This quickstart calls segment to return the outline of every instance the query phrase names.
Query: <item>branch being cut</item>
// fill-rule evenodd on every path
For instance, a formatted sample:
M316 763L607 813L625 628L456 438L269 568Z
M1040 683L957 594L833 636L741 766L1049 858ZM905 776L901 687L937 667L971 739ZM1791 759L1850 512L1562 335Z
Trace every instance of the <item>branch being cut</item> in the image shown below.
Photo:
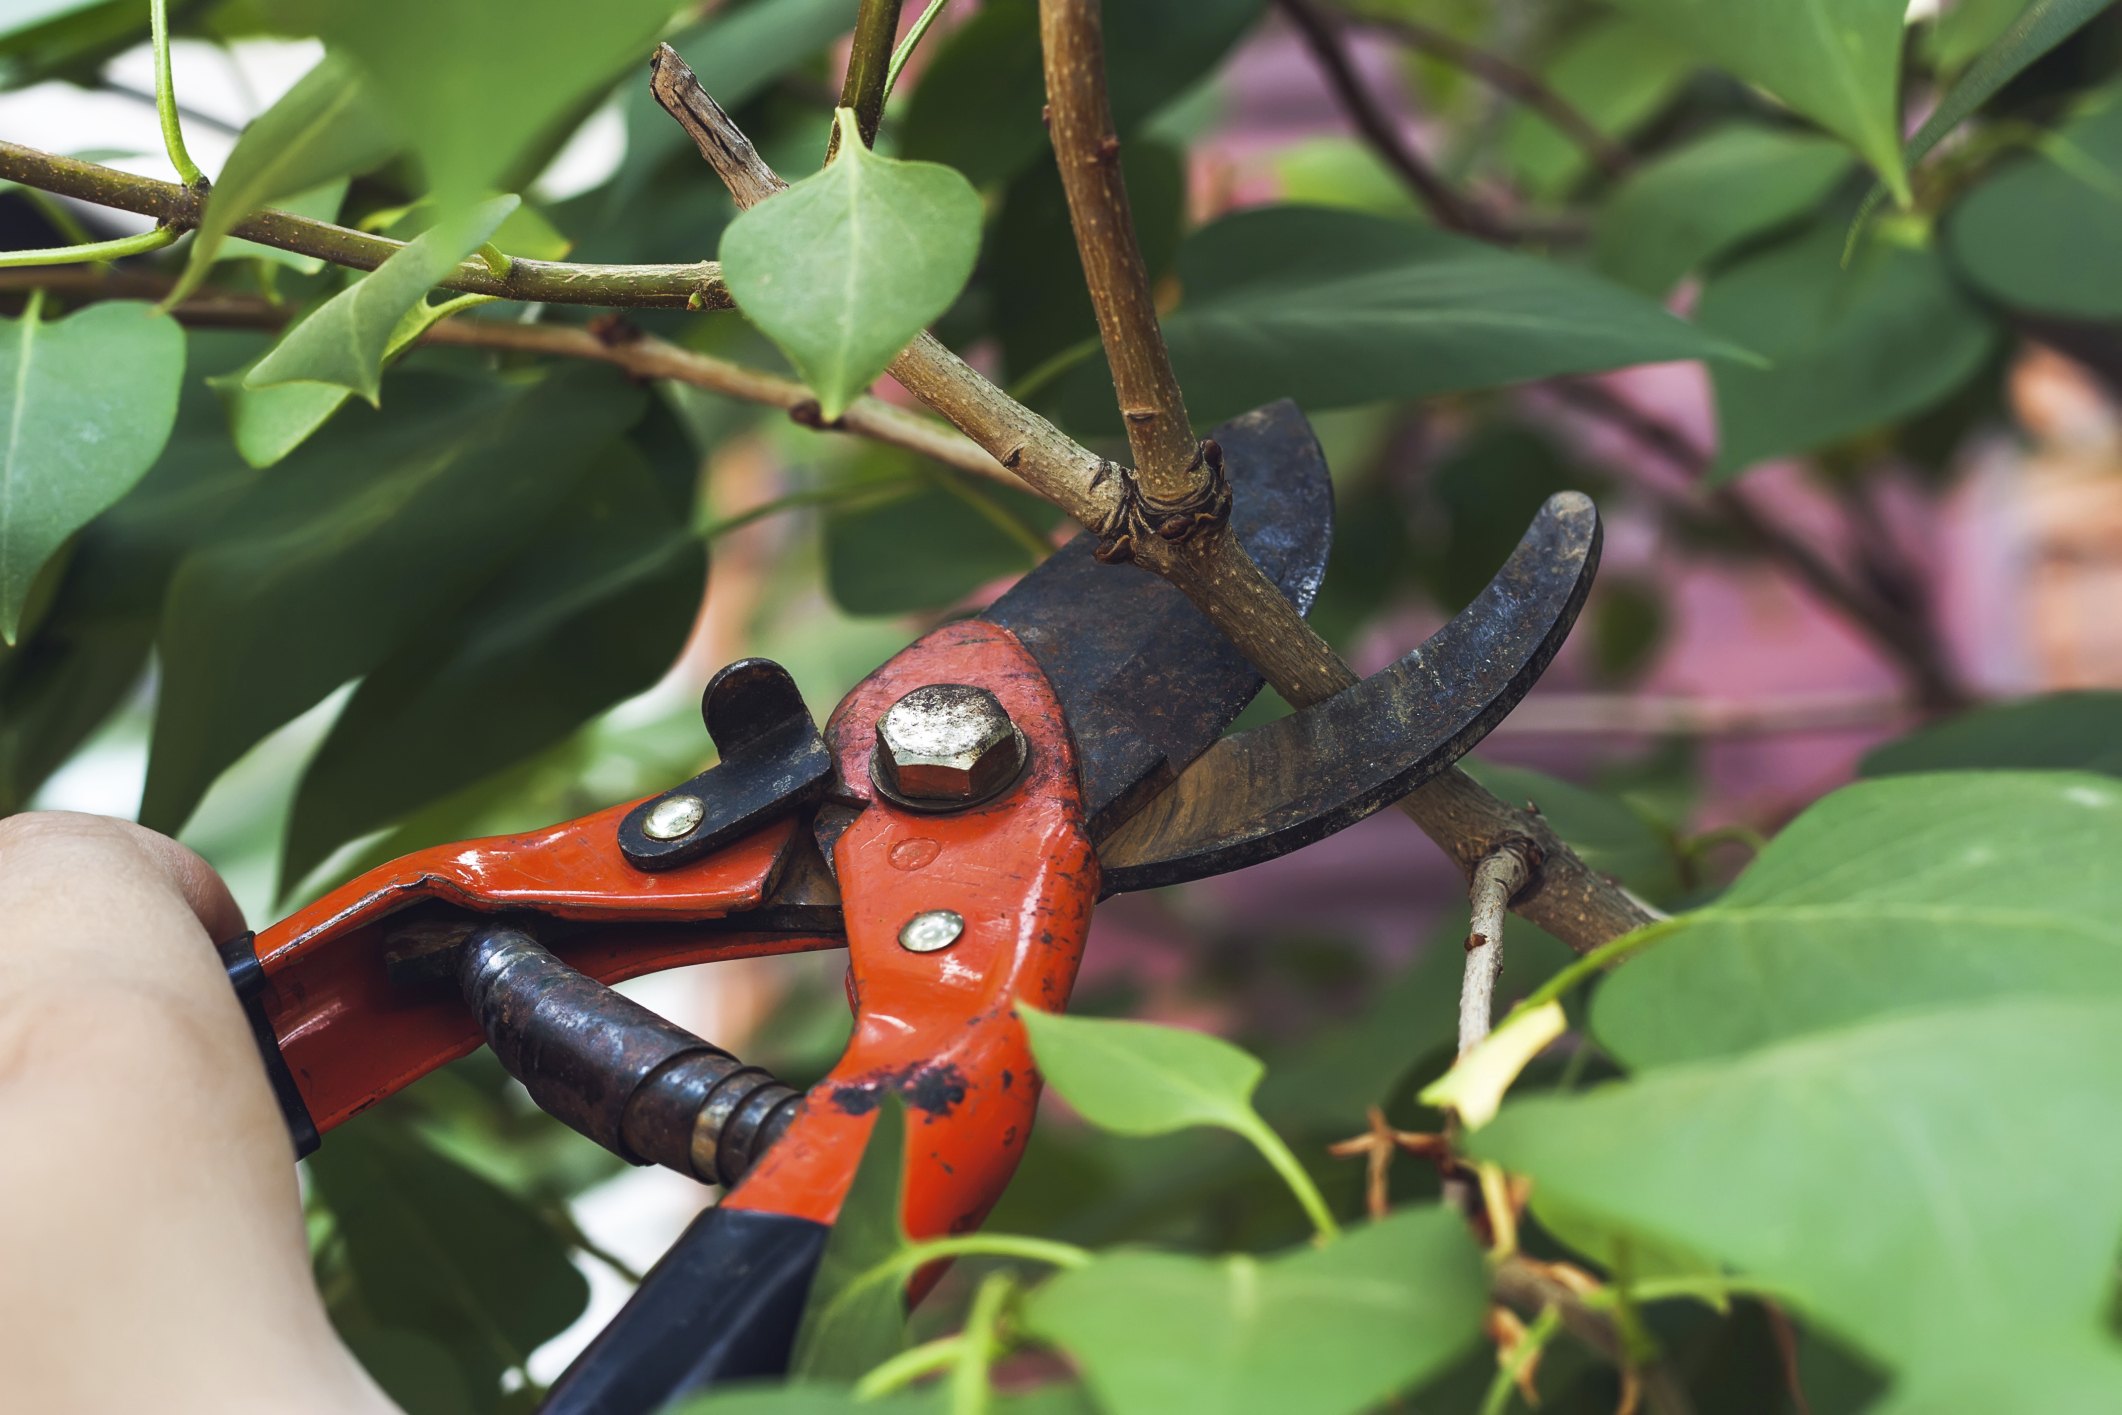
M515 300L614 307L729 308L731 303L715 263L631 266L541 261L517 258L508 262L506 275L498 275L481 259L466 260L440 283L442 288ZM167 231L195 229L205 205L205 192L8 142L0 142L0 178L34 189L156 218ZM362 270L373 270L405 246L401 241L275 210L264 210L239 223L231 234L254 242Z
M1538 816L1506 805L1456 768L1435 779L1400 805L1467 872L1504 840L1530 839L1544 857L1539 878L1518 905L1525 917L1581 952L1651 922L1653 917L1616 885L1591 870ZM891 366L892 375L1043 496L1089 527L1104 527L1120 509L1120 490L1106 463L994 386L931 336L923 333ZM1180 556L1169 542L1149 537L1140 562L1176 583L1254 662L1285 698L1300 705L1320 700L1358 681L1227 535L1200 535L1186 542L1196 549ZM688 133L740 205L751 206L784 186L677 55L661 47L652 65L652 92Z

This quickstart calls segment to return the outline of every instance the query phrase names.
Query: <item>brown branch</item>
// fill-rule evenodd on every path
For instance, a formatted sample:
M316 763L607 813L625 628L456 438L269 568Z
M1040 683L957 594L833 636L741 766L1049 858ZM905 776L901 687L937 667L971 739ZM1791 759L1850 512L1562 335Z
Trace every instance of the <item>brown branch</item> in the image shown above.
M1473 76L1541 116L1559 132L1577 144L1609 176L1620 177L1633 167L1633 155L1536 75L1503 58L1422 22L1397 16L1351 13L1342 17L1351 25L1380 32Z
M1120 488L1102 474L1105 462L1004 393L930 335L924 332L889 366L892 376L1038 493L1084 524L1097 525L1119 510ZM651 93L687 133L740 207L749 208L787 187L669 45L659 45L651 60Z
M1370 90L1358 72L1338 23L1311 0L1276 0L1306 44L1347 116L1374 151L1399 175L1440 227L1492 240L1506 240L1509 234L1490 216L1450 186L1404 135L1396 119Z
M874 145L886 94L886 83L899 24L901 0L862 0L855 23L848 64L837 106L854 110L858 130L865 145ZM836 154L839 140L839 127L834 124L825 159L830 163Z
M562 324L527 324L461 316L437 322L422 334L421 343L580 359L611 364L640 379L665 379L783 411L802 425L824 431L843 432L909 451L955 469L1011 485L1018 483L996 460L949 425L867 396L858 400L834 423L820 423L816 397L798 381L684 348L626 327L611 329ZM36 289L73 298L160 300L174 287L171 279L143 274L72 266L0 271L0 297ZM171 313L186 326L272 330L284 327L293 315L289 307L257 297L207 290L176 304Z
M1040 0L1039 15L1050 134L1075 233L1076 243L1134 460L1137 486L1155 507L1176 509L1198 503L1209 491L1215 474L1203 463L1157 317L1146 266L1137 238L1107 95L1100 10L1092 0Z
M715 263L629 266L540 261L520 258L511 261L506 275L497 275L481 260L464 261L440 284L442 288L524 301L616 307L728 308L731 303ZM174 230L194 230L204 209L204 194L184 186L0 141L0 178L39 190L151 217ZM405 246L404 242L276 210L264 210L236 225L234 236L364 271L376 268Z
M1581 952L1652 921L1649 914L1612 882L1590 870L1536 815L1507 806L1456 768L1428 784L1400 805L1468 873L1501 842L1529 838L1544 856L1539 878L1517 907L1525 917ZM1120 489L1107 464L1002 392L929 335L923 334L890 367L894 377L1042 495L1087 526L1105 527L1120 509ZM1202 555L1197 548L1235 543L1213 534L1190 539L1197 553L1173 555L1168 543L1150 537L1143 563L1177 583L1254 662L1287 700L1301 704L1317 701L1357 681L1243 553ZM652 64L652 91L687 132L741 205L754 205L782 185L674 52L662 47Z

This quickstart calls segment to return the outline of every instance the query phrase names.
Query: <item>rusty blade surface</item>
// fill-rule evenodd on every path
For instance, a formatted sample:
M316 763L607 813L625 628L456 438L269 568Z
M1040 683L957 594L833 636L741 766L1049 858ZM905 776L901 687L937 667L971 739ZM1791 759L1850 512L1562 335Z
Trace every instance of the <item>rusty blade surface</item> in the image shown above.
M1097 537L1085 533L1028 574L981 617L1015 632L1052 682L1076 741L1091 836L1101 841L1213 745L1262 686L1258 672L1181 592L1139 566L1099 564L1092 556ZM1324 573L1332 536L1332 488L1322 452L1306 418L1286 399L1235 419L1214 430L1234 494L1233 528L1254 560L1301 612L1308 612Z
M1528 692L1564 642L1592 584L1600 550L1600 522L1588 497L1564 492L1550 499L1503 568L1472 604L1418 648L1362 683L1286 718L1222 740L1100 847L1105 892L1111 894L1197 879L1273 858L1327 836L1381 809L1443 771L1482 739Z

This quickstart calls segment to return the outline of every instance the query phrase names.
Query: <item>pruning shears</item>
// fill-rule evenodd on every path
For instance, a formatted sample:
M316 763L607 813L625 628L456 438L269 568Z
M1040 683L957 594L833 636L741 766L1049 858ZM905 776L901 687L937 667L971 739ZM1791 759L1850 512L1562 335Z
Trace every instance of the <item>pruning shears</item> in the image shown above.
M1261 685L1249 663L1178 591L1137 566L1099 564L1092 534L1061 548L983 613L923 635L853 689L820 733L785 669L751 658L717 673L702 703L718 764L658 795L533 832L424 849L359 876L272 928L222 946L300 1154L346 1119L484 1042L547 1110L631 1162L661 1164L726 1189L656 1265L623 1311L551 1389L553 1415L631 1415L722 1380L784 1370L807 1290L881 1103L896 1093L908 1109L903 1221L915 1239L975 1229L1009 1183L1033 1123L1041 1083L1015 1006L1066 1006L1095 904L1104 897L1238 869L1311 843L1386 806L1458 760L1522 699L1561 646L1591 586L1601 539L1592 503L1570 492L1551 499L1483 594L1421 647L1353 688L1260 728L1223 735ZM610 990L613 982L678 965L837 947L848 949L853 1038L826 1079L801 1093ZM1331 534L1331 487L1320 449L1297 407L1282 402L1216 431L1236 497L1231 529L1283 594L1307 611L1323 576Z

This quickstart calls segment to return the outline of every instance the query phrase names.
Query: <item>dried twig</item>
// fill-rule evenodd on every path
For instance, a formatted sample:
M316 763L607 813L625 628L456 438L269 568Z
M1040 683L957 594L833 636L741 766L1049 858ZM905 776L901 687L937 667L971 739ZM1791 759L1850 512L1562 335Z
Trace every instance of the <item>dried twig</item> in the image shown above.
M1440 227L1495 240L1508 235L1492 217L1451 186L1406 137L1395 118L1365 84L1348 49L1338 17L1330 16L1311 0L1278 0L1279 6L1302 37L1351 122L1377 154L1397 172Z
M1534 865L1530 841L1507 841L1476 865L1469 891L1471 918L1467 939L1458 1024L1458 1055L1464 1055L1490 1034L1492 1022L1494 991L1503 966L1503 924L1512 898L1531 881Z
M542 261L516 258L498 276L482 259L467 260L440 283L442 288L517 300L613 307L728 308L731 303L716 263L626 266ZM166 229L180 231L196 228L204 207L204 192L7 142L0 142L0 178L31 188L156 218ZM405 246L403 242L284 212L265 209L235 226L234 236L357 269L374 269Z

